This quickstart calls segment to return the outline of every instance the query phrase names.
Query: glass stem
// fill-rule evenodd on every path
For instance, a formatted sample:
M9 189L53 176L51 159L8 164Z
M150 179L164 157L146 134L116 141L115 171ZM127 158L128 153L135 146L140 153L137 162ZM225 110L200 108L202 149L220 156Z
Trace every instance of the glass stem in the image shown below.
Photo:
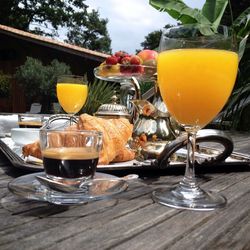
M74 116L74 114L70 114L69 124L70 122L69 126L70 124L70 126L74 124L73 120Z
M187 131L187 159L185 173L184 177L180 184L192 189L198 187L197 182L195 176L195 159L196 141L196 132L191 132Z

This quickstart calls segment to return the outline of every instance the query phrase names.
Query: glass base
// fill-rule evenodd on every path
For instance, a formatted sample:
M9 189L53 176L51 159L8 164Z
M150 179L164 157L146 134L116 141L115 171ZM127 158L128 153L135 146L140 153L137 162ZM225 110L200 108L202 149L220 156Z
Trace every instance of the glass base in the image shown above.
M154 191L152 195L154 201L160 204L179 209L185 209L201 211L211 211L225 206L227 201L225 197L216 193L209 191L203 191L200 187L188 188L179 184L176 188L168 189L162 189Z
M94 176L90 176L92 175L76 178L69 178L59 177L51 175L45 173L45 175L49 180L64 184L76 186L79 186L86 181L86 182L94 178L92 177Z

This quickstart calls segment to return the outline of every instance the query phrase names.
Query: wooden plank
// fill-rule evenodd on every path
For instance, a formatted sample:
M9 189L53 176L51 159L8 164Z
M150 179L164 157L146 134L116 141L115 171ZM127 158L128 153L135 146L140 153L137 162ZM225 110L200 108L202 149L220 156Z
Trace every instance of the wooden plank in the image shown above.
M79 206L62 207L33 201L11 202L0 206L0 217L1 221L0 232L0 249L112 249L212 249L248 249L250 236L250 193L249 189L250 183L250 171L237 172L237 167L231 170L214 172L210 170L200 171L198 175L200 184L203 188L223 193L228 198L228 204L226 208L210 212L198 212L172 209L158 204L154 204L151 198L151 193L155 188L166 186L171 187L181 180L180 170L176 175L172 172L163 176L148 176L148 185L143 185L139 183L132 183L127 191L112 199L89 203ZM9 168L8 164L0 165L0 197L5 194L9 197L6 185L14 176L18 176L19 172ZM248 137L235 135L235 145L240 151L249 149ZM6 175L6 170L11 172L11 176Z
M224 231L232 228L250 212L250 195L248 187L250 183L250 178L248 178L248 182L243 186L241 184L236 184L228 188L227 195L229 203L227 207L223 209L210 212L181 211L180 213L176 214L170 219L161 223L160 223L146 231L131 238L121 244L117 244L117 249L139 249L143 248L144 249L218 249L214 247L215 241L224 237ZM247 246L250 238L250 232L244 233L248 235L248 238L243 238L241 242L237 243L239 248L232 248L235 249L243 249L242 246ZM239 207L242 209L239 211Z
M226 208L226 217L224 211L220 212L210 220L203 224L192 232L192 235L196 235L199 237L192 237L188 235L180 240L174 245L171 245L171 249L180 249L181 246L185 245L186 248L192 247L195 249L208 249L213 246L216 250L216 246L221 247L223 246L223 249L227 249L227 246L234 247L230 249L247 249L250 245L250 231L241 231L245 234L242 235L240 242L236 237L235 239L233 232L237 232L239 230L239 226L243 226L243 228L249 228L250 226L249 220L245 220L250 216L250 193L249 191L242 196L237 199L234 199L233 203L228 205ZM223 241L223 245L221 244ZM168 247L167 245L164 247ZM206 236L209 235L209 237Z
M125 194L130 197L129 198L133 204L133 206L128 206L128 200L121 196L118 201L115 199L104 201L93 202L82 206L74 206L64 210L60 209L56 210L56 206L54 206L54 212L52 211L53 206L50 206L51 210L41 209L36 212L31 210L20 213L13 217L11 225L8 219L7 221L3 220L2 224L3 226L0 232L0 245L13 241L13 237L17 237L16 230L20 232L17 238L21 238L30 236L30 228L32 228L33 234L40 233L41 229L44 225L47 230L50 226L56 233L58 229L57 227L60 220L62 224L71 223L72 218L76 219L89 216L98 215L102 220L102 214L104 210L110 210L110 208L118 206L118 207L122 206L124 209L117 209L122 213L128 213L136 209L141 206L145 206L145 204L137 204L137 197L139 193L142 195L151 191L144 188L136 189L139 192L135 195L131 194L129 195L130 191ZM29 219L25 221L22 219L25 218L25 213ZM114 216L119 216L115 212L114 214L110 214ZM45 220L38 220L42 216ZM152 203L152 199L148 202ZM116 205L117 201L119 204ZM36 222L39 221L39 224Z
M8 249L16 248L20 244L26 249L33 245L38 241L40 242L39 247L43 248L47 248L47 246L52 245L56 242L79 235L81 233L85 234L89 230L96 227L102 227L103 224L107 224L109 220L116 219L121 217L123 213L127 214L130 211L139 211L141 206L145 207L148 203L139 202L140 204L134 200L133 201L134 206L127 206L124 202L123 205L124 209L119 209L120 207L118 203L116 209L107 209L105 212L102 207L100 208L102 212L98 213L95 211L90 214L85 216L83 211L83 217L73 218L67 218L63 217L59 219L60 218L43 218L43 220L38 223L30 223L25 226L26 227L20 226L13 228L13 231L7 231L2 235L0 236L1 240L1 247ZM13 239L18 236L18 242L13 242ZM97 203L91 207L96 209ZM16 234L16 230L19 230L19 235ZM32 228L32 234L30 234L30 228ZM60 228L60 233L57 232ZM86 206L85 209L89 209ZM44 238L47 241L43 241Z
M103 212L102 214L96 214L85 217L75 221L74 225L67 223L60 226L61 234L56 236L57 228L52 228L45 232L40 232L35 238L31 237L25 237L24 243L23 240L19 241L22 245L31 244L33 240L39 239L40 237L48 239L43 247L48 247L47 244L52 236L54 241L58 242L57 246L61 248L71 245L77 248L83 244L89 248L94 248L92 244L96 244L94 238L99 239L104 247L109 247L113 244L120 244L120 242L130 238L139 233L143 232L149 228L154 227L164 219L164 214L168 219L170 213L179 213L180 210L171 209L155 204L138 209L138 201L136 198L134 201L137 205L135 210L125 212L129 206L130 210L132 205L128 202L124 203L122 207L119 206ZM137 198L141 201L148 201L152 203L151 197L146 196L146 197ZM202 212L200 219L204 220ZM228 181L225 181L225 185L228 185ZM50 245L53 249L54 244ZM232 180L235 178L231 175ZM96 249L101 246L97 245ZM90 224L92 228L88 228ZM107 236L111 233L111 237ZM85 224L85 227L80 226ZM146 223L145 218L147 218Z

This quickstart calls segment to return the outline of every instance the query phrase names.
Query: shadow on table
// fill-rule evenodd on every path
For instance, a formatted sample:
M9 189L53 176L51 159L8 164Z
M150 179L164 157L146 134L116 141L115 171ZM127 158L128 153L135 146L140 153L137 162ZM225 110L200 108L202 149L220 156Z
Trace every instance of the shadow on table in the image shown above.
M122 176L133 173L138 174L140 178L144 179L148 178L152 179L156 179L160 177L160 176L175 175L184 175L185 168L184 164L183 166L169 166L163 169L159 169L155 168L155 169L150 168L150 169L145 168L141 169L131 169L121 170L103 171L101 172L110 173L117 176ZM217 173L222 173L239 172L250 171L250 162L244 162L246 163L241 162L243 163L229 163L231 164L225 163L219 163L211 165L196 165L195 170L196 174Z

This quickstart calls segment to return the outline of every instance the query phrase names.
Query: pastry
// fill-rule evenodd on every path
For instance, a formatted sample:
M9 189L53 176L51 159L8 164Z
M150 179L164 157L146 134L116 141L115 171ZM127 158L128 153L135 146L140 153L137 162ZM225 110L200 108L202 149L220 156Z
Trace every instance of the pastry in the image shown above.
M91 130L95 130L103 132L103 147L100 153L99 158L99 164L108 164L111 162L115 162L128 161L134 159L135 153L130 149L126 147L127 143L129 139L132 135L133 126L126 118L106 119L93 116L86 114L82 114L79 118L77 125L66 129ZM25 157L30 155L38 158L42 158L42 156L39 141L23 146L23 154ZM74 146L75 142L74 139L69 137L65 138L60 138L62 137L54 132L49 139L51 144L53 144L56 146L60 146L60 140L66 140L68 145Z

